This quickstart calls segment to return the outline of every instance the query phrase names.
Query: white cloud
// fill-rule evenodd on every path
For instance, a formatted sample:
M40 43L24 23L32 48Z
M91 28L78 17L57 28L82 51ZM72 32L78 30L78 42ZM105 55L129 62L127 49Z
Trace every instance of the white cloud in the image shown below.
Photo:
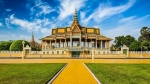
M58 16L59 20L62 20L71 15L74 14L75 7L75 5L77 10L78 10L85 5L86 0L59 0L60 4L59 11L59 18ZM76 5L77 5L77 6L76 7Z
M2 23L0 23L0 26L2 26Z
M94 10L94 12L90 15L89 16L89 17L82 20L82 23L86 23L90 21L92 19L95 21L100 22L112 16L123 12L127 10L131 7L132 7L135 2L135 0L129 0L129 2L127 4L114 7L111 6L103 3L100 4L98 8Z
M13 28L10 26L10 22L9 18L5 18L5 24L7 28Z
M5 9L5 11L9 12L13 10L11 9Z
M34 3L35 5L34 6L30 8L31 12L31 14L35 14L36 12L36 16L41 16L42 14L45 15L50 13L51 12L55 11L55 9L54 9L47 4L49 3L43 2L40 0L35 0ZM38 10L38 11L37 12L37 10Z
M52 34L51 33L51 29L49 28L50 29L46 28L42 28L41 31L42 34L44 34L44 36Z
M150 18L150 15L146 15L146 16L139 18L135 18L135 16L133 16L121 19L121 20L118 21L122 23L118 23L120 24L115 28L112 28L107 30L103 30L102 33L102 35L106 35L108 37L115 39L115 37L125 35L129 35L133 36L137 39L140 35L140 30L144 25L145 27L145 23L146 25L148 24L144 22L146 18L147 19L149 16Z
M124 18L118 21L121 23L130 21L134 19L135 18L137 17L135 16L129 16L131 17Z
M45 18L41 20L42 19L35 19L35 20L30 22L26 20L19 19L13 16L15 15L13 13L9 18L5 18L8 23L15 25L24 30L30 31L31 32L32 31L37 32L41 31L40 32L44 34L43 31L43 29L53 27L51 26L55 26L50 24L53 24L48 20L50 19Z

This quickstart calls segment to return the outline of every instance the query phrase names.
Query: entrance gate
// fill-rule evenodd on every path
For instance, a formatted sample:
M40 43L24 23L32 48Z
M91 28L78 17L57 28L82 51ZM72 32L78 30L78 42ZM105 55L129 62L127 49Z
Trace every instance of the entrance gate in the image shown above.
M80 55L80 51L72 51L72 57L79 57Z
M123 49L123 54L127 55L127 49Z

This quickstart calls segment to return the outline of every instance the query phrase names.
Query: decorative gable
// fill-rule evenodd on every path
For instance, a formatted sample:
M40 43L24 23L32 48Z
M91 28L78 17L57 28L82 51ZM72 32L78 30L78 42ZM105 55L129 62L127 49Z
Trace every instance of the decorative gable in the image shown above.
M72 31L72 34L81 34L81 31L78 26L75 26Z

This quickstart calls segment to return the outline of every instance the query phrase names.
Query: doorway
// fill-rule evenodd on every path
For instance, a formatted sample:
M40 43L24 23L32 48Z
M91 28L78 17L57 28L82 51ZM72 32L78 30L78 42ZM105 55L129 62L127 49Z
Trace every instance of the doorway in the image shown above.
M80 55L80 51L72 51L72 57L79 57Z

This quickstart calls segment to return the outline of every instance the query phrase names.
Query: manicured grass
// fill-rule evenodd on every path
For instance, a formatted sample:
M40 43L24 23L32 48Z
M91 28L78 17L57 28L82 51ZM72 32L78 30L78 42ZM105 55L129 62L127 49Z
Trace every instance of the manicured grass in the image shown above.
M60 63L54 64L56 63L47 64L49 63L45 64L44 63L42 64L0 64L0 84L44 84L48 82L65 64L64 63Z
M150 84L150 64L98 64L100 63L96 64L92 64L88 63L86 64L88 67L96 76L101 82L103 84Z

